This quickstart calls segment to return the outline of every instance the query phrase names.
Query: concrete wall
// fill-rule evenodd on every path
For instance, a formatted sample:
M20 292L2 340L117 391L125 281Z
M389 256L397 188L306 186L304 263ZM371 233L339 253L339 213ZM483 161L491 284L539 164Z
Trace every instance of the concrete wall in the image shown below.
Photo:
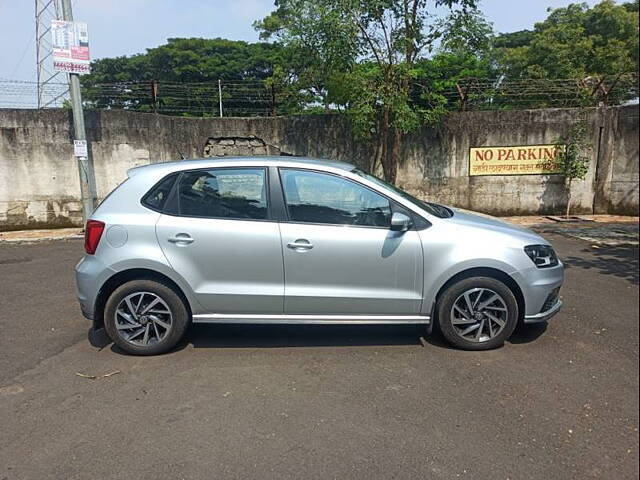
M187 157L260 154L302 155L343 160L368 168L374 155L373 143L355 139L350 132L348 119L335 115L259 118L185 118L119 111L93 111L86 114L87 133L95 167L98 196L103 197L125 178L127 169L152 162L162 162ZM546 110L471 112L451 113L438 128L424 128L405 139L397 183L411 192L427 199L494 214L561 213L567 201L562 176L555 175L468 177L469 148L474 146L551 144L556 142L578 118L577 110ZM0 110L0 230L57 225L76 225L81 223L78 173L72 150L72 123L70 112L63 110ZM574 212L638 214L638 105L587 110L592 135L593 153L587 178L573 185Z
M400 173L399 182L409 191L450 204L500 215L537 213L541 214L562 213L566 205L567 198L563 175L469 176L469 148L479 146L555 144L578 119L580 112L574 109L550 109L541 110L478 112L456 113L449 115L440 128L425 130L413 135L405 144L405 164ZM586 178L573 184L572 213L601 213L638 214L638 106L633 106L590 109L586 111L591 133L592 157Z

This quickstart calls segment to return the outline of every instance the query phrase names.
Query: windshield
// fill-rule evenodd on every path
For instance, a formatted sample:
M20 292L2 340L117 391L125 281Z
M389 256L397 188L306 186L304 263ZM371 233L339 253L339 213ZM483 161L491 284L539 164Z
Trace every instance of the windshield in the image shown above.
M449 218L453 216L453 211L441 205L423 201L396 187L380 179L357 168L351 171L352 172L376 184L392 191L420 208L425 210L429 213L439 218Z

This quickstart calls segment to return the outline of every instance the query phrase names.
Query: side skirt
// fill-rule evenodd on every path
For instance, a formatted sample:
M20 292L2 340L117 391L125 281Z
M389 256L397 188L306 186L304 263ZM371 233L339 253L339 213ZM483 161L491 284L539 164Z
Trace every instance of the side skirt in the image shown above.
M198 314L193 316L193 323L216 323L259 324L430 324L430 317L417 315L397 316L365 315L288 315L284 314L274 315L242 314Z

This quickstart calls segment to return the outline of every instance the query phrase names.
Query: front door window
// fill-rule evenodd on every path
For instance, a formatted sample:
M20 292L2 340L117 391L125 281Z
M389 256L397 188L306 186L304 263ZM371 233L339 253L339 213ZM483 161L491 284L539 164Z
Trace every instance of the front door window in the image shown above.
M362 226L386 228L390 227L391 211L390 203L388 199L363 186L349 180L333 175L311 171L288 169L281 169L281 177L290 221L305 223Z

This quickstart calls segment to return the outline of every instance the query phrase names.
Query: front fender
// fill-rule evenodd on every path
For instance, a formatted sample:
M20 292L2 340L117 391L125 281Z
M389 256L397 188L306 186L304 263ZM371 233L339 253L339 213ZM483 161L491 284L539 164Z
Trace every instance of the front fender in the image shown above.
M476 259L470 259L453 264L447 268L443 268L438 271L432 270L426 274L429 278L425 280L425 294L421 313L425 315L433 315L437 294L450 279L469 270L481 268L497 270L507 275L518 283L513 277L513 274L516 270L507 263L491 258L478 258Z

